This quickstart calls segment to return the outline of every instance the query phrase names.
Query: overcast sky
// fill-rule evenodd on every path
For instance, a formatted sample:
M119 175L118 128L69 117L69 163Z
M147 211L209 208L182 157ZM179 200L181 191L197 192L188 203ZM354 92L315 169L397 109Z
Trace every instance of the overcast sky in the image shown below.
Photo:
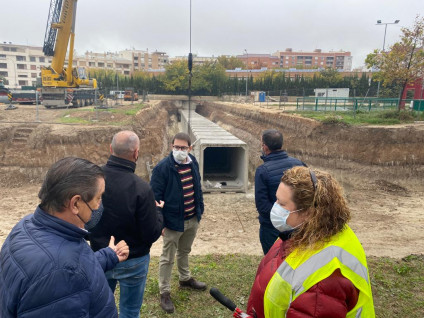
M385 26L376 25L376 21L389 22L400 20L399 25L387 25L386 48L398 40L401 33L401 27L411 27L417 15L424 16L424 0L279 0L192 0L192 52L200 56L239 55L246 49L249 54L257 53L270 54L290 48L294 50L312 51L316 49L352 52L354 68L363 65L366 55L376 48L382 49ZM190 0L78 0L75 48L79 55L89 51L97 52L114 51L134 48L139 50L162 51L172 57L188 54L190 47ZM0 0L0 4L3 9L0 19L0 40L18 44L42 46L50 4L50 0Z

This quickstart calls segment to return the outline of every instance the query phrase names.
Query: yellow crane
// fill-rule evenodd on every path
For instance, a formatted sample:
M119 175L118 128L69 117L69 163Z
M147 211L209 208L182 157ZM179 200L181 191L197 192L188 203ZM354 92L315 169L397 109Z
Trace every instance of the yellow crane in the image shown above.
M41 71L41 79L42 85L41 92L43 105L47 108L56 107L72 106L79 107L93 104L98 99L103 99L98 95L97 82L95 79L88 79L84 68L73 68L73 57L75 33L75 24L77 4L77 0L51 0L43 48L43 51L46 56L52 56L52 61L50 67L43 67ZM68 51L68 64L65 69L65 60Z

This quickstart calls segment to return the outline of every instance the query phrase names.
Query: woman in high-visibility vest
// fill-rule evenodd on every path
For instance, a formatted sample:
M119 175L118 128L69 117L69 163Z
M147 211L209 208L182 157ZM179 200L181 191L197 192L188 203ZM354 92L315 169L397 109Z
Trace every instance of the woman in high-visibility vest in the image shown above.
M359 240L347 224L350 218L350 212L338 182L327 173L319 171L313 171L305 167L295 167L285 172L276 194L277 199L271 211L271 222L280 232L279 238L260 263L248 302L247 313L252 317L290 317L294 318L305 317L375 317L371 287L365 253Z

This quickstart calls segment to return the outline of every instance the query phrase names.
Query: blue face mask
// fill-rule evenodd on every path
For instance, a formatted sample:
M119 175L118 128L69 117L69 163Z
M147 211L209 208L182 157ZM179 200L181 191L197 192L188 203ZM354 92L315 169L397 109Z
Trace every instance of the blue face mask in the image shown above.
M292 230L300 226L302 223L298 225L295 227L293 227L288 224L287 223L287 219L291 213L294 213L299 211L302 209L300 209L293 211L289 211L286 209L282 207L276 202L275 202L271 210L270 214L270 218L272 223L275 228L281 232Z
M97 210L92 210L90 206L87 205L90 209L92 212L90 220L84 225L85 229L88 230L88 231L92 229L97 225L101 218L104 210L102 202Z

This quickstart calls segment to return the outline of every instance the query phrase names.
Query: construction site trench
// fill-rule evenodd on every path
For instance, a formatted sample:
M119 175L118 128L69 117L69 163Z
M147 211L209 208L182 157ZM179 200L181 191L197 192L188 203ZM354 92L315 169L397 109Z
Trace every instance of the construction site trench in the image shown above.
M349 126L337 124L325 124L298 116L290 115L278 110L243 104L234 104L202 101L193 103L196 112L217 124L247 144L248 148L248 169L249 183L247 193L223 193L217 192L205 194L205 212L198 235L193 246L193 254L224 253L262 254L258 236L259 227L254 199L254 175L256 167L262 163L260 156L260 136L263 129L276 128L284 133L284 148L291 155L300 159L313 169L321 169L330 172L343 186L352 214L351 225L365 248L367 255L401 257L412 254L424 254L424 181L424 125L418 123L386 127L376 126ZM33 212L39 201L37 196L44 174L52 163L66 156L79 156L100 165L105 163L109 155L109 145L113 134L123 129L131 129L139 135L141 144L136 173L148 181L148 164L154 165L170 152L170 138L179 131L179 103L172 101L152 101L142 108L128 122L120 113L77 110L67 115L85 119L87 123L67 124L59 123L59 118L64 115L64 110L39 109L39 122L35 120L35 106L27 106L11 111L0 110L0 246L12 228L24 216ZM158 255L161 250L161 238L152 246L152 255Z

